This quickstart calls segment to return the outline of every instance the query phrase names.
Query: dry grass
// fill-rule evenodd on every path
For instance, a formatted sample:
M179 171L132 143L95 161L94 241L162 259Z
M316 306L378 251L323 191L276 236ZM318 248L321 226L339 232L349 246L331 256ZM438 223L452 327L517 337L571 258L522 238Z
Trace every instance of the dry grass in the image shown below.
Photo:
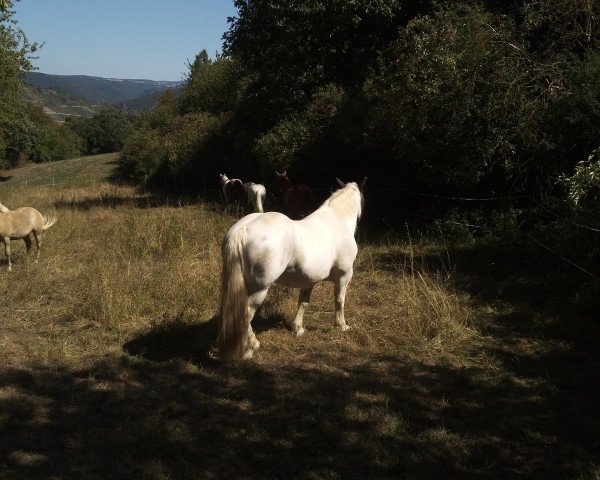
M13 273L2 271L0 398L0 478L319 478L543 478L552 472L564 477L592 478L599 459L592 454L594 417L578 425L578 437L565 435L567 421L552 425L546 418L562 412L555 400L555 384L532 370L516 368L504 355L547 355L548 345L535 339L514 343L478 332L483 308L475 306L468 294L457 289L448 268L428 269L425 248L399 243L363 243L347 298L347 317L352 329L345 334L333 328L332 285L318 285L305 316L306 335L295 339L282 324L295 313L297 292L274 286L254 325L262 345L253 361L221 365L211 355L216 335L221 237L234 220L217 205L164 199L107 183L84 186L30 189L3 187L0 200L10 208L26 205L57 213L60 221L46 233L40 264L28 263L22 242L13 242ZM567 355L568 346L555 341L553 353ZM577 406L586 408L592 396L581 393Z

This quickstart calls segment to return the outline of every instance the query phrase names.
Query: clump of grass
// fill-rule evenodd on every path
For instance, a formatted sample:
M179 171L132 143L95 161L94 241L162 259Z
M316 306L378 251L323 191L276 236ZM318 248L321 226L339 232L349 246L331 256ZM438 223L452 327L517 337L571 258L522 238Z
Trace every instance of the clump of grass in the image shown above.
M448 266L442 264L438 270L429 268L423 256L419 257L411 244L388 243L377 245L365 245L360 253L356 267L356 273L353 283L357 295L365 296L360 301L361 318L366 319L364 327L365 332L364 341L371 345L392 348L399 345L413 350L428 346L448 349L475 332L469 326L469 320L472 310L466 296L455 289L452 282L452 275Z

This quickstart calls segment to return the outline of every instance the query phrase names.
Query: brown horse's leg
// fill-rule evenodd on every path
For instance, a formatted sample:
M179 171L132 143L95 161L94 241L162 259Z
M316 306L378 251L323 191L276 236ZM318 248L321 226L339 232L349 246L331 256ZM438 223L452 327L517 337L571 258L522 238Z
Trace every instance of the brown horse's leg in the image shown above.
M8 268L7 269L8 271L12 271L11 264L12 266L10 255L10 237L3 237L2 240L4 242L5 246L5 252L8 264Z

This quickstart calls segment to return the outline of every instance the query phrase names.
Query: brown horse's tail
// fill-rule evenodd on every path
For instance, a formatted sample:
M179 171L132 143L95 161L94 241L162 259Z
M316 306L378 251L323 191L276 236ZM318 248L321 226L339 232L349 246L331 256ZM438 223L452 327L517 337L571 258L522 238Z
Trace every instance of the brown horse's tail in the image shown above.
M244 352L245 340L247 332L246 317L248 298L243 272L243 247L246 236L246 228L239 228L225 238L222 248L221 308L220 323L220 331L218 339L218 354L220 359L227 361L241 358Z
M52 226L57 222L58 218L56 215L46 217L42 216L43 223L42 228L44 231L48 229Z

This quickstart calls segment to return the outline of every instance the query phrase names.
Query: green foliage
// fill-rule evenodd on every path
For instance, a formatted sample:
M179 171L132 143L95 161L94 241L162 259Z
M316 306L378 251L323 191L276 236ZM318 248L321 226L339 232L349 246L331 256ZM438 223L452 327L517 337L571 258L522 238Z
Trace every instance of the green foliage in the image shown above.
M203 111L218 114L232 110L237 100L241 73L239 66L234 60L227 58L218 58L214 61L210 60L204 49L197 56L193 64L190 64L185 86L182 90L179 99L179 111L184 114L192 112Z
M0 10L0 161L0 166L9 166L15 163L20 153L19 148L30 146L31 136L26 133L31 130L31 125L19 125L19 121L23 119L21 102L18 93L18 89L21 83L19 76L21 72L32 68L31 59L31 54L37 50L38 45L29 43L23 31L17 25L13 18L12 1L4 1Z
M334 83L350 89L359 88L375 63L379 54L396 34L398 28L420 9L427 9L430 2L392 0L388 1L361 0L321 2L312 1L236 0L239 15L232 20L230 29L225 35L225 53L240 62L249 76L244 105L263 132L282 120L286 121L294 114L302 111L317 90L328 84Z
M525 3L523 8L526 28L533 44L538 48L548 51L582 51L587 49L600 47L600 2L593 0L532 0Z
M127 175L146 181L153 181L161 177L185 177L190 179L199 173L204 173L211 168L216 168L221 151L218 146L218 139L226 119L226 115L215 115L206 111L202 111L180 115L177 114L177 98L170 92L165 92L154 109L141 115L138 127L125 143L121 156L121 168Z
M40 108L21 99L19 93L22 72L33 68L32 55L40 46L29 42L23 31L19 28L14 20L11 1L4 1L0 10L0 167L11 167L22 161L42 162L66 158L78 154L80 150L79 139L67 129L53 123Z
M83 145L83 149L86 154L95 154L115 152L121 149L126 139L133 131L136 120L135 117L115 108L106 108L95 114L90 118L81 118L70 121L67 125L82 139Z
M546 160L557 176L571 174L575 165L590 154L598 145L600 137L600 52L596 50L587 50L579 57L567 55L560 59L563 64L563 92L550 108L549 113L542 128L547 131L552 141L550 154Z
M147 128L140 128L133 133L128 139L120 155L120 166L122 171L125 176L130 177L140 182L145 182L150 178L155 177L159 171L165 164L169 156L169 152L165 140L158 131Z
M562 184L566 187L568 198L577 206L581 201L587 198L593 198L597 199L600 194L600 149L596 149L586 160L579 162L575 168L574 173L570 176L563 175L560 180Z
M365 92L372 108L368 129L370 139L386 149L392 162L390 169L406 173L424 185L434 186L437 191L451 190L458 191L523 189L528 178L527 169L537 167L531 160L543 146L544 136L540 124L550 98L549 85L556 71L552 65L538 62L527 52L525 43L512 21L494 16L478 7L454 7L440 10L435 15L414 18L381 59L380 72L366 84Z
M290 168L295 177L321 183L334 176L369 176L371 188L409 185L416 190L469 195L532 195L554 191L557 180L595 147L600 133L600 64L597 46L596 2L577 0L567 5L566 0L501 2L389 1L236 0L237 13L224 37L225 56L212 60L202 50L190 65L186 83L178 100L166 97L140 122L140 135L159 138L165 149L160 174L213 176L220 167L266 180L275 169ZM392 192L387 200L399 200Z
M315 93L305 111L279 123L256 141L254 152L262 161L262 165L265 175L274 170L282 170L287 169L302 156L303 151L320 140L331 125L339 111L348 99L344 89L337 85L331 84L324 87Z

